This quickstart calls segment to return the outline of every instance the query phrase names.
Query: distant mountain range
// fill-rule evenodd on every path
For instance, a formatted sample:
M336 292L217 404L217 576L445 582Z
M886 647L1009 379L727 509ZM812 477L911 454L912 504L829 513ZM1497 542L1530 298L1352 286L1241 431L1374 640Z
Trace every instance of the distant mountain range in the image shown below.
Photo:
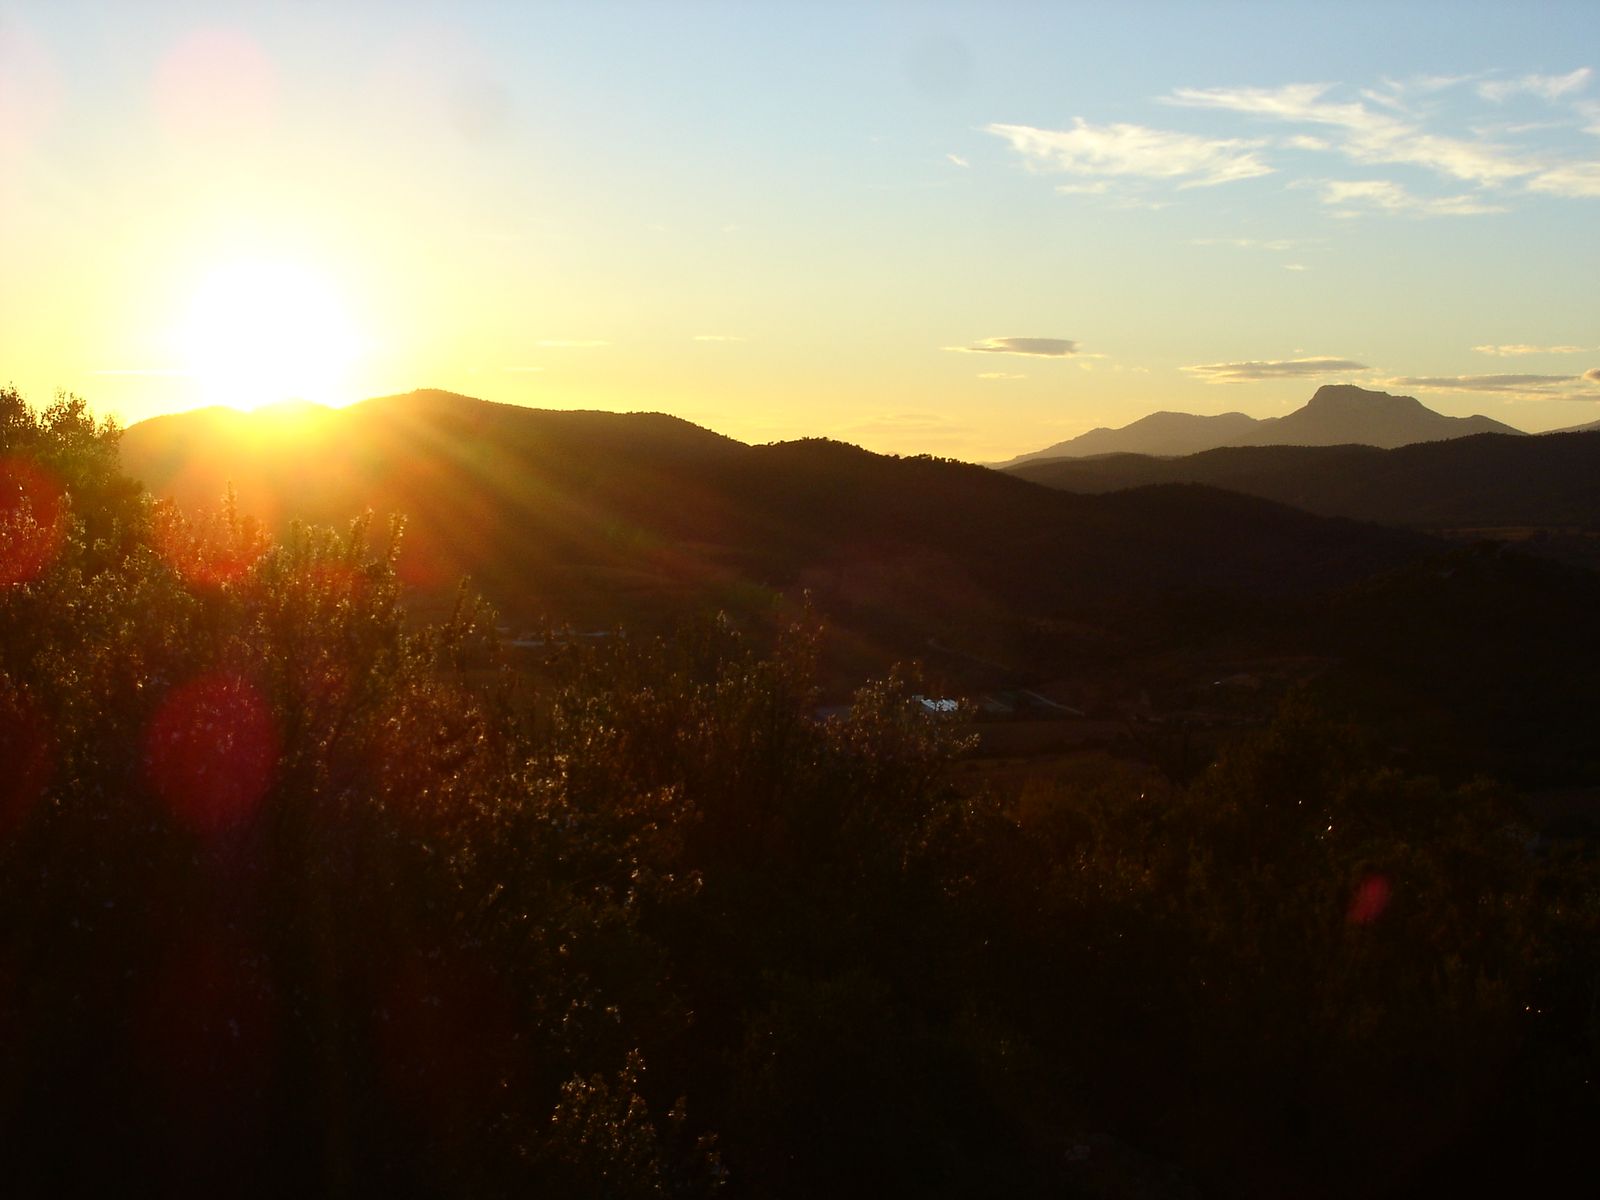
M1021 462L1008 474L1077 493L1108 493L1160 484L1203 484L1281 502L1309 512L1439 532L1450 531L1519 542L1524 548L1581 565L1600 568L1600 430L1527 436L1488 434L1381 450L1367 445L1224 447L1178 458L1125 454Z
M1008 632L1064 620L1134 627L1153 606L1183 612L1183 597L1210 597L1225 610L1349 584L1433 551L1433 542L1406 532L1325 519L1266 501L1195 486L1158 487L1100 497L1048 489L983 467L923 457L895 458L820 439L752 447L665 415L543 411L429 391L368 401L344 409L245 414L217 408L158 418L129 427L121 445L127 471L185 507L214 506L231 482L241 508L281 528L292 520L342 523L363 509L408 515L401 571L419 590L445 593L465 574L515 623L548 617L598 626L617 621L652 623L711 607L758 614L807 590L836 626L914 652L931 636L965 630L997 655L1018 651Z
M1208 416L1158 411L1119 429L1100 428L1001 464L1004 469L1027 461L1121 453L1161 456L1187 455L1223 446L1315 446L1360 445L1389 448L1489 433L1517 435L1522 432L1485 416L1449 417L1427 408L1416 399L1348 385L1329 385L1319 388L1305 407L1282 417L1257 419L1237 412Z
M1600 420L1593 421L1569 427L1565 427L1557 430L1548 431L1554 433L1564 433L1587 432L1600 430Z

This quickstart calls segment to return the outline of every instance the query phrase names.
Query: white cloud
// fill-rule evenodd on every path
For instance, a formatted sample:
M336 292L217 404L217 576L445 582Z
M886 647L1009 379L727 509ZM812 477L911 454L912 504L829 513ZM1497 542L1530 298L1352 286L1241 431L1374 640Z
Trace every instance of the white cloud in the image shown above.
M1339 210L1335 216L1358 216L1362 211L1423 216L1446 216L1479 215L1506 211L1504 206L1487 203L1470 194L1439 197L1418 196L1396 182L1383 180L1343 181L1322 181L1319 185L1321 203Z
M1436 92L1456 86L1469 80L1472 76L1466 75L1421 75L1413 77L1400 86L1407 89L1427 93Z
M1273 170L1254 153L1263 144L1260 140L1217 139L1123 123L1096 126L1076 117L1072 129L1054 130L999 123L987 125L985 131L1006 139L1034 168L1080 175L1182 180L1180 187L1211 186L1269 174Z
M1570 198L1587 198L1600 197L1600 161L1566 163L1544 170L1528 183L1530 190Z
M1298 272L1302 272L1309 269L1305 264L1297 263L1285 263L1282 267L1286 270Z
M1066 357L1079 354L1076 341L1064 339L1029 337L991 337L968 346L951 346L944 349L964 353L1002 353L1046 357Z
M1327 357L1310 357L1287 360L1265 360L1202 364L1182 367L1183 371L1203 379L1209 383L1232 383L1350 373L1367 371L1371 369L1364 364L1350 360Z
M1586 352L1587 348L1569 345L1544 346L1525 344L1491 344L1472 347L1476 352L1488 355L1501 357L1520 356L1539 354L1566 354Z
M1425 97L1468 81L1472 77L1465 75L1418 75L1401 80L1385 79L1381 88L1362 89L1361 94L1374 102L1399 111L1405 111L1412 97Z
M994 381L1003 380L1017 380L1026 379L1027 375L1018 373L1002 372L987 372L976 375L977 379Z
M963 157L953 153L947 153L945 157L949 162L958 167L963 168L970 168L970 162Z
M1367 110L1360 104L1331 104L1321 100L1331 84L1287 84L1277 88L1242 87L1196 88L1177 88L1165 102L1181 107L1216 109L1288 120L1307 121L1338 126L1357 127L1367 119Z
M1161 99L1170 106L1289 126L1274 136L1216 136L1125 123L1095 124L1079 116L1064 130L995 123L984 130L1007 140L1031 169L1077 177L1057 186L1064 195L1104 195L1129 207L1153 207L1169 202L1147 185L1161 182L1181 188L1209 187L1271 174L1281 166L1303 168L1308 154L1331 154L1363 167L1410 168L1444 181L1442 190L1396 173L1396 179L1341 181L1298 180L1290 184L1320 187L1323 201L1344 217L1365 213L1418 216L1467 216L1504 212L1513 193L1600 199L1600 158L1560 149L1550 137L1578 126L1600 136L1600 102L1583 94L1596 77L1593 68L1582 67L1563 74L1531 74L1510 78L1457 75L1387 79L1362 91L1332 83L1309 82L1274 86L1180 87ZM1536 96L1555 104L1556 126L1475 119L1490 114L1483 101L1496 103L1520 95ZM1447 105L1477 110L1454 113L1466 119L1444 129Z
M1547 75L1531 74L1508 80L1491 80L1480 83L1477 89L1479 95L1488 100L1498 103L1518 94L1528 94L1553 102L1571 93L1584 89L1594 74L1589 67L1581 67L1563 75Z
M1229 111L1287 121L1320 125L1341 131L1338 149L1354 161L1366 164L1403 164L1426 168L1451 177L1480 184L1496 184L1534 173L1538 166L1512 156L1505 147L1486 141L1476 141L1428 133L1413 122L1388 113L1378 112L1359 102L1337 102L1323 99L1331 84L1294 84L1276 88L1179 88L1167 101L1182 107Z

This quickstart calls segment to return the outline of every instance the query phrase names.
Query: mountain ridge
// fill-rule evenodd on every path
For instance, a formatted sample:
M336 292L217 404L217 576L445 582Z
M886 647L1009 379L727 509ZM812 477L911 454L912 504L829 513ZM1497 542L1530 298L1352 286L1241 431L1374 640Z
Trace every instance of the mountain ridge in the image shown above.
M1070 618L1133 626L1132 608L1171 605L1175 596L1287 597L1340 586L1434 550L1432 541L1412 534L1320 518L1267 501L1194 486L1158 487L1114 497L1074 496L976 465L923 456L889 457L821 438L752 446L661 414L578 413L495 405L446 393L426 392L366 401L319 415L303 436L249 415L185 414L132 425L122 439L127 472L186 509L212 508L231 484L240 509L279 529L293 521L342 524L363 511L407 514L401 573L417 590L448 595L465 575L513 621L654 622L709 608L759 614L808 592L829 617L868 636L893 638L901 656L950 629L977 630L992 642L1021 637L1025 623Z
M1004 471L1026 462L1055 458L1079 458L1110 453L1129 453L1167 457L1198 453L1227 446L1310 445L1368 445L1386 449L1418 443L1489 433L1520 435L1524 432L1482 415L1451 417L1428 408L1414 397L1394 395L1345 383L1320 386L1303 407L1282 417L1254 418L1235 412L1209 416L1161 411L1115 429L1103 427L995 465Z
M1319 514L1426 529L1530 527L1600 529L1600 431L1519 436L1483 434L1385 449L1371 446L1223 446L1180 458L1128 454L1026 461L1005 472L1050 486L1090 495L1167 483L1198 483L1270 499Z

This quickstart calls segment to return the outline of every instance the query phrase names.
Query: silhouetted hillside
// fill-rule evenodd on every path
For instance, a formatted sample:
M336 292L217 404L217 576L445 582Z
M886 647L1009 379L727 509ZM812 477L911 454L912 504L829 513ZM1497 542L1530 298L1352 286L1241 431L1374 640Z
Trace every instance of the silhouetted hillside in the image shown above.
M1023 462L1060 457L1090 456L1114 453L1135 453L1157 455L1184 455L1230 443L1248 434L1258 424L1257 420L1242 413L1232 412L1212 416L1162 411L1149 415L1121 428L1101 427L1033 453L1026 454L1002 466L1011 467Z
M1521 431L1485 416L1449 417L1427 408L1411 396L1397 396L1352 385L1327 385L1318 389L1306 406L1281 418L1266 418L1230 445L1324 445L1362 444L1386 448L1486 433L1514 435Z
M1236 412L1211 417L1167 412L1156 413L1119 429L1099 429L998 465L1007 469L1044 459L1122 453L1163 456L1191 454L1222 446L1311 445L1362 445L1388 448L1486 433L1517 434L1521 431L1483 416L1449 417L1427 408L1413 397L1393 395L1349 385L1327 385L1318 389L1306 406L1283 417L1255 419Z
M1587 432L1600 430L1600 420L1596 420L1576 425L1546 432L1553 434Z
M665 617L710 605L755 612L805 588L848 626L889 632L906 645L951 627L977 628L1070 612L1109 621L1182 595L1286 596L1345 584L1423 553L1426 545L1406 534L1321 519L1268 503L1193 486L1102 498L1068 495L966 463L882 456L819 439L751 447L662 415L547 412L428 392L377 400L291 422L214 410L157 419L127 430L122 452L128 471L187 507L213 503L232 479L242 508L280 525L292 519L341 520L366 508L409 517L402 571L416 587L445 589L464 573L517 620L544 615L592 624Z
M1092 493L1171 482L1201 483L1270 499L1320 514L1425 528L1540 526L1600 528L1600 437L1589 432L1532 437L1489 434L1385 450L1367 446L1292 446L1219 448L1176 460L1132 455L1030 462L1012 469L1012 475L1076 492Z

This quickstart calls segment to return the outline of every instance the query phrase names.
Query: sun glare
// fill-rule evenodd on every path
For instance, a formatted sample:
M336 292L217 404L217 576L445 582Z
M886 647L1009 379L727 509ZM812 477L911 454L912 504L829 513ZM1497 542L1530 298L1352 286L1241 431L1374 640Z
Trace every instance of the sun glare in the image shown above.
M290 399L333 405L348 402L347 375L361 348L358 334L334 285L320 273L290 262L250 261L219 267L201 283L180 333L181 351L207 402L250 410Z

